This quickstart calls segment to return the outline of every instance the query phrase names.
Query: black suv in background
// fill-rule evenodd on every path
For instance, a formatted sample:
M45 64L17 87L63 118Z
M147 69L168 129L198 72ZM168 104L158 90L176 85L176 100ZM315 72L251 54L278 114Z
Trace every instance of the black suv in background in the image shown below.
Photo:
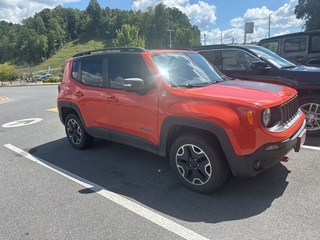
M239 79L272 83L290 86L298 91L299 101L300 108L304 111L307 117L307 124L306 128L309 135L320 135L320 67L313 67L301 65L296 65L271 51L263 47L252 45L207 45L205 46L193 47L192 49L198 52L211 62L216 68L229 77Z
M320 30L313 30L315 31L310 31L294 33L287 34L273 37L269 38L263 39L258 43L259 47L260 45L297 64L301 64L309 66L316 66L320 67Z

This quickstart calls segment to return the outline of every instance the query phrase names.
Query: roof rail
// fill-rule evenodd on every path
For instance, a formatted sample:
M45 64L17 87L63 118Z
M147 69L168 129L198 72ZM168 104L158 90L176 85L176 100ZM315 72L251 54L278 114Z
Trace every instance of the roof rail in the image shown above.
M110 48L96 49L79 53L76 54L72 56L74 57L78 57L80 56L89 55L93 53L96 53L101 52L99 53L108 52L141 52L148 51L143 48L137 47L112 47Z
M190 48L195 51L201 50L212 49L214 47L221 47L228 46L228 44L213 44L211 45L196 46Z

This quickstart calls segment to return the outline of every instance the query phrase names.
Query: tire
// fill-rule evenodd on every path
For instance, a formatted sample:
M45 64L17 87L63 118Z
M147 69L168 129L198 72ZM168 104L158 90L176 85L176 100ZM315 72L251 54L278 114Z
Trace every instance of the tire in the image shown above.
M66 117L65 122L65 129L67 137L70 143L74 148L79 149L84 149L89 147L93 143L94 137L90 136L85 130L79 118L74 114L70 114Z
M182 135L175 140L170 151L170 163L174 173L181 182L189 189L196 192L206 194L211 193L218 189L226 180L230 171L227 161L219 143L209 135L199 133L191 132Z
M306 114L306 126L307 134L310 136L320 136L320 96L314 95L308 95L306 96L302 96L299 100L300 109Z

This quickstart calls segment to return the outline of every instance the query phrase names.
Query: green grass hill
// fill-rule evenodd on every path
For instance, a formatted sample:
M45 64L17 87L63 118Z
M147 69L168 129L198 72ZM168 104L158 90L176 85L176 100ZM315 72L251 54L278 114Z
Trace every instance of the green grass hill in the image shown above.
M54 75L58 75L59 72L63 69L65 61L70 58L75 54L77 53L95 49L100 49L105 47L106 46L106 42L101 40L89 40L81 41L77 40L66 44L54 55L50 58L40 64L36 66L37 72L41 72L46 71L48 66L50 65L50 73Z

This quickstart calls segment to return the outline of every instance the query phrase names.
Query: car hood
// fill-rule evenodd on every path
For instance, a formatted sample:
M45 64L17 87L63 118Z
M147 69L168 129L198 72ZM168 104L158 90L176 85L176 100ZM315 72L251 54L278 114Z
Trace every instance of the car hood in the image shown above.
M269 107L281 104L287 101L297 94L296 90L292 88L281 85L239 80L229 80L220 83L209 85L211 86L196 88L189 88L182 90L190 97L203 98L233 102L241 102L245 104L258 105L262 107Z
M320 75L320 67L316 67L301 65L297 65L296 67L285 69L286 70L296 72L301 72L318 73L316 74Z

